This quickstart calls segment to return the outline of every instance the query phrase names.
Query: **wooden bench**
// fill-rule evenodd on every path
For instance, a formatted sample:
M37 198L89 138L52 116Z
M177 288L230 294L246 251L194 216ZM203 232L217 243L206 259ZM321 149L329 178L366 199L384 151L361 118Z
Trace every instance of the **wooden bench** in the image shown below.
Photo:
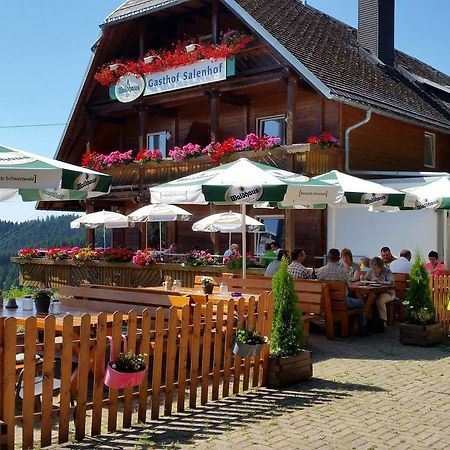
M159 306L168 309L172 306L176 306L179 310L179 317L181 317L181 307L192 304L190 297L178 294L174 292L169 295L163 292L150 292L142 288L132 288L96 285L84 285L77 287L63 286L58 289L62 296L72 297L70 298L61 298L62 304L76 309L78 305L93 312L109 312L120 311L126 313L133 309L139 313L148 308L153 314Z
M325 284L325 288L324 293L328 303L331 305L332 315L333 322L341 322L341 333L342 337L348 337L350 334L350 319L354 316L360 315L360 309L356 308L349 308L346 303L347 293L347 288L346 283L335 281L327 281Z
M307 341L311 321L325 317L326 335L329 340L334 338L332 314L331 306L324 294L324 283L314 280L294 280L294 287L297 294L297 299L298 305L303 314L303 326L305 334L305 341ZM214 282L215 286L219 286L222 282L226 283L229 291L239 291L251 294L258 294L272 292L272 278L261 276L250 276L245 279L240 278L212 277ZM201 276L195 276L196 287L201 283Z
M388 324L392 324L397 317L400 322L404 322L406 319L406 314L405 307L403 304L403 302L409 289L409 274L399 273L393 273L394 277L395 287L395 291L396 299L386 304L387 310L387 314Z

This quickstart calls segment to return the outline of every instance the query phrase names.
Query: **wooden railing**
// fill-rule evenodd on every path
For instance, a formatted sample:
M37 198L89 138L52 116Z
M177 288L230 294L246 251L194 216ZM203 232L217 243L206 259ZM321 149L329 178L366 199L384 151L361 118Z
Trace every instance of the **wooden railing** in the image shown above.
M183 307L180 321L176 307L170 308L168 318L163 308L157 309L154 316L146 309L140 318L134 311L125 316L117 311L112 319L102 312L94 321L87 313L75 322L73 316L65 316L60 327L54 316L37 321L36 317L26 318L24 346L16 343L17 318L0 319L0 421L6 422L8 448L13 449L19 443L23 449L34 448L37 443L44 447L56 442L61 444L69 440L70 430L74 430L74 439L81 440L86 434L99 435L106 427L109 431L169 415L174 411L181 412L261 385L266 375L268 349L264 348L259 356L242 359L232 353L233 338L237 327L245 326L264 335L269 335L272 303L270 296L262 296L257 302L253 296L247 303L244 299L219 301L216 305L208 304ZM114 354L118 354L122 333L127 334L128 350L146 354L147 376L140 386L123 390L107 388L103 383L108 351L106 335L113 335ZM21 391L17 392L17 376L16 355L19 351L24 353ZM42 378L41 395L37 395L37 376ZM53 388L60 385L59 398ZM42 376L38 372L38 367L43 367ZM36 354L42 361L36 363ZM15 441L21 435L21 443Z
M448 333L450 334L450 310L446 309L449 303L450 276L444 275L445 276L434 277L430 277L430 281L432 293L432 299L436 312L438 320L443 322L446 325Z
M72 260L54 261L44 258L25 260L18 258L11 258L11 261L20 265L20 272L19 279L21 284L32 286L45 286L49 287L68 286L78 286L85 283L115 286L138 287L161 286L165 276L170 276L174 279L180 279L183 286L194 286L195 275L216 276L229 271L226 266L183 266L179 264L168 264L164 263L147 266L141 266L129 263L111 263L100 261L88 261L82 264L76 263ZM248 273L263 274L265 269L249 269Z

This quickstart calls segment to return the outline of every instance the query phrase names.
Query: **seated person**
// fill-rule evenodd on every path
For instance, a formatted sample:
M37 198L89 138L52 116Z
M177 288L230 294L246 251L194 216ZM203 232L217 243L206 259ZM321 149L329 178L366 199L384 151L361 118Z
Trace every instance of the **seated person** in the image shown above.
M277 256L275 252L272 250L271 245L270 243L266 243L265 246L265 251L261 259L261 263L265 266L267 266L272 262L276 261Z
M410 270L411 270L412 264L411 259L412 255L410 251L406 249L402 249L404 250L401 250L399 258L391 263L389 267L392 273L400 273L409 274Z
M311 279L311 275L308 271L303 264L306 258L306 254L304 250L297 247L292 253L292 261L288 267L288 273L295 279Z
M271 248L273 252L277 255L279 251L283 251L282 250L278 242L274 241L271 244Z
M380 251L380 256L383 262L386 267L389 267L390 263L397 259L396 258L396 257L392 255L391 251L389 247L382 247Z
M239 247L238 244L234 243L230 245L230 248L225 251L223 257L224 262L226 261L224 260L228 260L231 258L237 258L241 256L239 251Z
M357 263L353 262L353 258L352 253L350 249L345 248L341 250L341 260L339 266L343 268L347 272L349 281L359 281L360 277L360 268Z
M386 267L383 261L380 257L373 257L370 262L371 269L366 274L365 280L378 282L382 284L388 284L394 287L394 277L390 269ZM386 303L395 300L395 290L393 289L377 294L376 303L380 319L383 320L385 329L387 326L387 318Z
M443 262L439 263L438 260L439 256L437 252L435 251L430 251L428 255L429 262L425 264L425 268L429 273L430 274L434 276L439 276L443 274L442 270L446 270L447 269L444 263Z
M364 257L362 258L361 259L360 270L360 274L364 274L363 275L370 270L370 258L368 257Z
M327 264L317 271L317 279L323 281L341 281L347 284L349 281L348 274L343 267L339 267L340 253L338 249L332 249L329 250L327 257ZM360 309L359 319L359 323L362 328L362 334L367 334L365 313L363 300L358 299L347 296L346 301L347 307L350 309Z
M275 274L279 267L283 256L289 259L289 252L283 250L279 252L276 258L278 258L277 259L271 262L267 267L264 276L269 277L273 277L274 273Z

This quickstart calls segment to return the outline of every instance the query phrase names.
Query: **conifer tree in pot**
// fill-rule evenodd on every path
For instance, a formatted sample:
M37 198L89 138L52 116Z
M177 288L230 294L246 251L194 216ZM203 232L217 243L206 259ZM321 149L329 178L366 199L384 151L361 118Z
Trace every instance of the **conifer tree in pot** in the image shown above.
M436 320L436 315L434 306L431 297L431 293L429 276L425 268L421 255L417 251L415 260L410 272L410 286L404 304L406 309L407 323L400 324L400 342L404 344L427 346L443 341L445 334L443 323Z
M279 268L273 278L274 305L270 346L270 352L266 384L275 387L284 387L312 377L312 367L311 352L302 349L304 342L301 313L297 303L297 297L292 276L288 272L288 261L283 257Z

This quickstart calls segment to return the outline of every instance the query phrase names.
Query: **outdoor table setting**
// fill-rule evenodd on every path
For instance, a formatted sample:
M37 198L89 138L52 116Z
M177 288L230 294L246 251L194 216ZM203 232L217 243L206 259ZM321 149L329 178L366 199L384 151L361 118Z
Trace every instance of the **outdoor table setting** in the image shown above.
M350 283L349 288L349 294L352 295L352 293L355 297L364 301L365 312L367 320L372 318L372 307L375 302L376 296L381 293L394 289L393 284L383 284L374 282L362 281L357 281L359 282Z

